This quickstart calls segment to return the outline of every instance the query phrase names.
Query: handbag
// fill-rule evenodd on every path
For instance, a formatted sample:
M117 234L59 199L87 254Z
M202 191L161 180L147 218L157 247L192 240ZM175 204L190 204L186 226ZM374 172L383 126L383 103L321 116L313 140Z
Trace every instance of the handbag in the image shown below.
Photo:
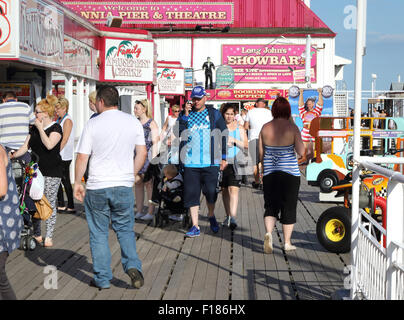
M44 192L44 189L45 181L43 176L37 165L33 165L32 168L33 168L35 173L33 176L32 181L30 186L29 195L33 200L41 200L43 196Z
M244 175L252 175L254 172L254 163L252 158L249 154L248 151L240 150L236 155L234 158L234 165L233 167L235 171L236 178L239 178Z
M52 215L53 211L53 209L51 205L45 195L43 195L41 200L35 201L35 205L37 210L33 217L37 219L46 220Z

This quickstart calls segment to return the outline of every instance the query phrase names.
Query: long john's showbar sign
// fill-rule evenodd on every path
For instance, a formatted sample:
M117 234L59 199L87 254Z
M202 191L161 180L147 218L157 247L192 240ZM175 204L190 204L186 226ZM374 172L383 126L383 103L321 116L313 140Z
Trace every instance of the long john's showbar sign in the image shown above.
M123 24L215 24L232 24L234 20L234 4L230 2L217 3L219 2L203 3L169 2L170 3L156 2L145 3L139 2L118 1L110 2L106 1L102 2L63 0L62 2L68 7L79 14L84 18L96 24L104 24L108 16L121 16L123 19Z

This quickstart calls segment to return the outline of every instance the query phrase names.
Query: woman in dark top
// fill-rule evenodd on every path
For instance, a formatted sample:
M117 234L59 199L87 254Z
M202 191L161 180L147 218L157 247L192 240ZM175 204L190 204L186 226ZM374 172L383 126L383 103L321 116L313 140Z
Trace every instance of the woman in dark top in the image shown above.
M15 294L7 278L5 264L10 253L20 246L20 239L19 235L23 226L22 217L20 214L19 203L19 199L15 181L12 175L12 170L11 163L8 158L5 150L0 144L0 300L16 300Z
M56 204L58 189L61 181L62 173L62 160L60 154L60 147L63 133L60 125L52 121L55 109L58 99L54 96L49 95L46 99L41 100L37 105L35 109L36 118L35 123L31 128L24 144L18 151L14 153L11 157L18 157L26 153L29 148L38 156L38 166L45 180L44 194L47 199L53 208L53 212L50 218L46 220L46 234L44 244L45 248L53 246L52 238L56 221ZM41 234L41 220L33 218L34 232L34 237L41 244L43 240Z

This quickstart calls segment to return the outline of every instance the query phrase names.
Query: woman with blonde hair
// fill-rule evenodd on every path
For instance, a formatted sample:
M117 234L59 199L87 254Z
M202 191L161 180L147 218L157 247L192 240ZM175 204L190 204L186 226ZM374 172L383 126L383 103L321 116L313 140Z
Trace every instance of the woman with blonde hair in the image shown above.
M180 106L178 105L173 105L171 108L172 115L168 115L164 123L162 128L160 137L161 141L166 143L167 146L171 146L171 142L173 131L174 126L178 118L180 111Z
M35 114L36 118L34 126L31 128L24 144L20 149L10 156L10 158L18 158L27 152L30 147L34 155L38 156L38 166L45 179L44 195L52 206L53 210L51 217L46 220L46 234L43 246L48 247L54 246L52 241L56 220L56 207L57 195L62 175L62 159L60 155L60 151L63 133L62 127L57 123L52 121L55 111L55 107L58 102L58 98L52 95L48 95L46 99L42 99L35 107ZM42 243L43 239L41 235L41 220L33 218L34 236L38 243Z
M134 113L141 123L143 127L146 146L148 152L148 156L143 167L139 172L135 184L135 197L137 213L135 215L135 219L140 219L146 221L154 219L154 205L150 202L152 195L153 179L145 181L145 174L150 163L150 160L157 156L158 152L159 130L156 122L152 119L150 103L148 99L140 100L135 101ZM147 215L143 213L144 201L144 190L146 188L147 195L149 202L148 211Z
M58 212L65 213L75 213L72 186L70 179L70 166L73 158L74 148L74 125L72 117L68 114L69 106L69 101L63 96L61 96L56 107L57 120L55 121L62 127L63 135L60 148L61 149L60 153L62 160L62 182L59 187L58 196ZM67 207L65 205L63 190L64 187L68 202Z
M89 107L90 109L93 113L90 118L91 119L97 116L98 114L96 107L96 95L97 93L98 92L94 91L89 94Z

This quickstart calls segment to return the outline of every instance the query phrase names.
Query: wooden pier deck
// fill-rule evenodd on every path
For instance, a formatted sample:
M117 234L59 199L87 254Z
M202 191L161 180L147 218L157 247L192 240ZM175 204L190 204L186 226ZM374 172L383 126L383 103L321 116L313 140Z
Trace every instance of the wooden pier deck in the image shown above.
M322 211L335 204L318 203L318 188L308 186L302 175L297 220L292 239L298 250L286 254L282 249L282 233L280 223L273 234L274 242L274 253L269 255L263 253L263 240L265 232L263 221L263 192L246 186L241 187L238 215L238 228L233 232L223 227L216 235L211 232L207 218L207 210L204 200L200 212L201 237L191 239L184 239L184 230L181 222L172 222L164 228L154 228L151 223L136 222L135 229L137 237L137 250L143 265L145 284L140 290L129 287L129 278L123 271L120 259L120 249L114 232L110 230L110 244L112 259L113 279L109 290L99 290L88 285L92 277L92 265L87 226L82 206L76 206L81 210L76 214L59 214L54 237L54 247L50 248L39 247L33 251L16 250L9 257L6 267L7 273L18 299L39 300L242 300L328 300L335 291L343 288L343 281L346 276L343 272L345 266L349 264L349 254L335 254L327 252L318 242L316 235L316 222ZM55 266L57 270L57 289L46 289L44 284L47 273L46 266ZM217 220L221 223L224 218L224 208L219 194L216 212Z

